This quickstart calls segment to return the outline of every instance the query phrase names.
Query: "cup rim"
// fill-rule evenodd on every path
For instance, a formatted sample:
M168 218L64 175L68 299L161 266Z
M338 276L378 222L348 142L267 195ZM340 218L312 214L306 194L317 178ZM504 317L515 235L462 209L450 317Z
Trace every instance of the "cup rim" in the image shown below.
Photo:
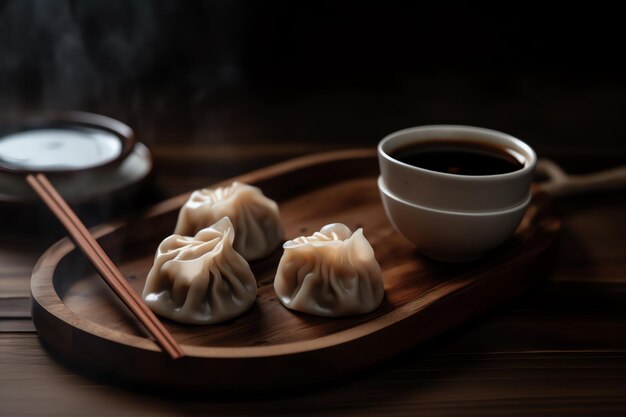
M532 191L529 191L525 199L513 206L504 209L500 209L484 211L462 211L446 210L424 206L405 200L394 194L389 190L384 182L382 175L377 178L378 189L389 198L401 204L417 209L439 214L452 215L466 217L487 217L512 214L513 213L526 208L532 199Z
M535 169L537 158L536 154L530 146L521 140L513 136L500 131L486 128L466 125L444 124L436 124L434 125L424 125L404 129L393 132L384 137L379 143L377 147L378 154L389 162L414 171L442 178L452 179L460 181L480 181L501 180L517 178L527 175ZM521 169L507 173L500 174L480 175L471 175L453 174L436 171L418 167L402 162L393 157L384 150L385 146L399 136L409 133L417 133L427 131L437 131L440 130L456 130L460 132L466 132L469 134L485 134L498 137L510 142L515 146L523 150L527 155L527 161Z

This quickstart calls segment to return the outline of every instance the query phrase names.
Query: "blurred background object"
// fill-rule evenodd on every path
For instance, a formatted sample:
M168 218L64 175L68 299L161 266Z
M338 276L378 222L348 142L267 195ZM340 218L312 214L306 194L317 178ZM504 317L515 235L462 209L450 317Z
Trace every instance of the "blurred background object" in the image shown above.
M552 157L570 171L590 171L626 161L626 144L621 124L626 103L625 65L620 56L622 33L619 13L609 9L570 5L564 8L518 2L494 7L465 2L315 1L288 2L231 0L201 1L69 1L5 0L0 3L0 113L7 116L33 110L81 110L104 114L129 124L155 154L158 184L169 195L207 185L216 180L295 155L337 148L374 146L384 135L400 128L430 123L456 123L489 127L516 135L531 144L541 156ZM190 172L198 179L189 183Z

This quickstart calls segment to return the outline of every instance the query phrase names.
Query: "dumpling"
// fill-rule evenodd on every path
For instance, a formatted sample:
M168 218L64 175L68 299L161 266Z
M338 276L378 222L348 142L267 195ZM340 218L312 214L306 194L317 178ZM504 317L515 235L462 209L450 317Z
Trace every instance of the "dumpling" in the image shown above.
M230 218L235 228L235 249L248 261L260 259L266 257L279 245L283 238L283 230L280 220L278 206L274 201L264 196L259 188L238 182L234 182L231 186L213 189L203 189L194 191L180 211L175 231L176 234L191 235L225 216Z
M381 269L375 257L373 249L360 228L353 234L345 224L336 223L327 225L311 236L298 238L287 242L283 245L284 251L278 267L274 283L275 292L282 303L290 309L321 316L341 316L368 313L377 308L383 300L384 290Z
M256 280L247 262L233 247L233 243L235 235L233 226L228 218L224 217L213 225L200 231L193 237L174 235L167 238L159 245L153 266L148 275L143 292L143 297L148 306L157 314L182 323L199 324L209 324L221 322L235 317L247 311L255 301L257 290Z

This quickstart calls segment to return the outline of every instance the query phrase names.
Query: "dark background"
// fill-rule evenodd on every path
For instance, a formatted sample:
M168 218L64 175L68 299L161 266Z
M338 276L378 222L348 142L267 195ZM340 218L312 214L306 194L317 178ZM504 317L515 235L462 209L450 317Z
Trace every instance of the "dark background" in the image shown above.
M186 168L206 171L207 177L222 177L291 155L336 148L373 146L386 134L405 127L435 123L469 124L499 129L528 141L542 156L553 157L572 171L585 171L626 162L626 143L623 125L626 96L623 23L619 12L591 3L569 4L558 7L524 2L503 2L498 6L459 2L327 1L61 1L8 0L0 3L0 110L3 116L30 110L73 109L103 113L127 122L153 150L163 169L177 156L176 143L194 144L198 159ZM218 155L239 151L242 163L237 167L221 166ZM260 151L249 144L262 144Z

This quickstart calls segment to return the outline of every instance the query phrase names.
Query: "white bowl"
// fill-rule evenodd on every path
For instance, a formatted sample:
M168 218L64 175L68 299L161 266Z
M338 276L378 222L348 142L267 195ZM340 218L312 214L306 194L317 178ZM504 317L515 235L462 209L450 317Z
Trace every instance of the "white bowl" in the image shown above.
M152 170L153 165L152 156L148 148L142 142L137 142L132 151L125 159L118 164L114 164L91 170L86 170L78 174L48 174L49 178L65 199L73 203L86 202L108 194L114 194L122 192L126 188L142 182L146 179ZM22 176L10 173L0 172L0 206L4 204L13 205L38 201L37 196L27 184Z
M383 204L388 218L394 227L411 242L425 255L434 259L450 262L463 262L476 260L511 237L519 224L531 199L530 192L521 203L514 207L503 210L484 212L465 212L447 211L425 207L405 201L389 191L381 175L378 179L378 186Z
M401 199L421 206L444 210L459 211L484 211L503 210L517 206L527 199L536 163L536 153L525 143L507 134L489 129L458 125L432 125L405 129L388 135L378 144L378 155L381 174L389 190ZM519 170L503 174L470 176L445 173L428 170L404 163L393 157L393 152L408 145L442 140L449 140L476 143L506 148L524 162L524 166Z

